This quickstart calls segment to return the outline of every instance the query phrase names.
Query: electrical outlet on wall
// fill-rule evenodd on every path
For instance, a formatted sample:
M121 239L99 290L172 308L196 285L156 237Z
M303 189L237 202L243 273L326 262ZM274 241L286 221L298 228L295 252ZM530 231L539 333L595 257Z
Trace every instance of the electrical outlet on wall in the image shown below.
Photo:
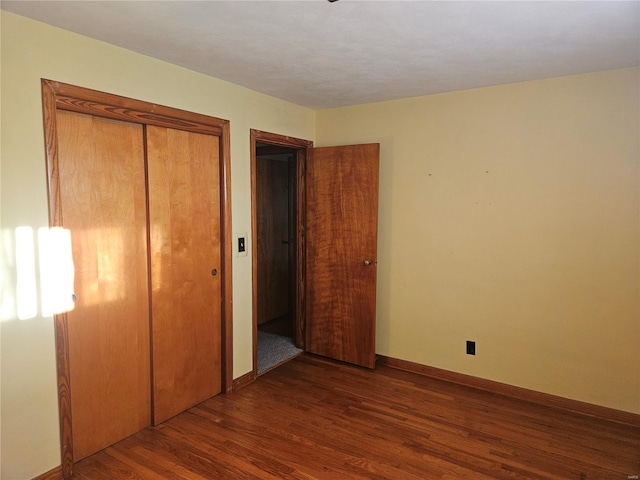
M474 341L466 341L466 353L469 355L475 355L476 353L476 342Z

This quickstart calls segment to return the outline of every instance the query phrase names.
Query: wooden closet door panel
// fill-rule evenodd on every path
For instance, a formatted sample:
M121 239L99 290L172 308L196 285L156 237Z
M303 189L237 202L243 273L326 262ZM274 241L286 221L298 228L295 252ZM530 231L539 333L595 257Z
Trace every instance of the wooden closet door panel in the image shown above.
M221 391L221 270L219 170L219 137L160 127L148 126L147 141L152 297L152 336L154 423L159 423L216 394ZM216 276L212 275L212 269L218 270Z
M58 111L58 133L60 194L63 227L71 231L75 279L75 294L77 298L73 310L67 313L68 329L74 461L79 460L141 429L150 424L150 349L149 332L146 207L143 130L141 126L72 112Z

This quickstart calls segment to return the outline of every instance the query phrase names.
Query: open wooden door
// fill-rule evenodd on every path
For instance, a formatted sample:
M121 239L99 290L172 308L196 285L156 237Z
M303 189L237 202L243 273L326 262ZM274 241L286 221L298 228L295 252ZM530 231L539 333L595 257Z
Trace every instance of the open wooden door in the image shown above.
M375 350L377 239L379 166L379 144L313 148L308 150L306 181L306 348L309 352L370 368L375 367Z

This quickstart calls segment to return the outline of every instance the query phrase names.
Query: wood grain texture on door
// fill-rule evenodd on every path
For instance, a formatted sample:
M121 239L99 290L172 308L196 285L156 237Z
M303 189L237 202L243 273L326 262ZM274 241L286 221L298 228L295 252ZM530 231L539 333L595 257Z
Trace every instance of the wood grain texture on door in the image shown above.
M68 324L69 352L74 460L79 460L141 429L150 424L150 361L146 207L143 128L139 125L60 110L57 115L58 131L60 199L63 227L71 232L75 279L75 309L67 312Z
M376 285L379 161L379 144L316 148L311 149L307 164L306 186L307 190L306 227L306 347L309 352L371 368L375 367Z
M147 137L150 239L152 337L154 424L161 422L214 395L221 391L221 270L219 163L219 137L154 126L147 126Z

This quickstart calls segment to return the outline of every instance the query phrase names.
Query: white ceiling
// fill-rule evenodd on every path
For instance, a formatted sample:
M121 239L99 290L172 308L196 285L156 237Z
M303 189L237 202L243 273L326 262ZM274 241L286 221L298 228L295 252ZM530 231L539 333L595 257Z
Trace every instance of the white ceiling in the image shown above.
M341 0L334 3L323 0L266 1L16 1L2 0L2 9L26 16L302 105L314 108L334 107L631 66L640 64L640 1L383 1Z

